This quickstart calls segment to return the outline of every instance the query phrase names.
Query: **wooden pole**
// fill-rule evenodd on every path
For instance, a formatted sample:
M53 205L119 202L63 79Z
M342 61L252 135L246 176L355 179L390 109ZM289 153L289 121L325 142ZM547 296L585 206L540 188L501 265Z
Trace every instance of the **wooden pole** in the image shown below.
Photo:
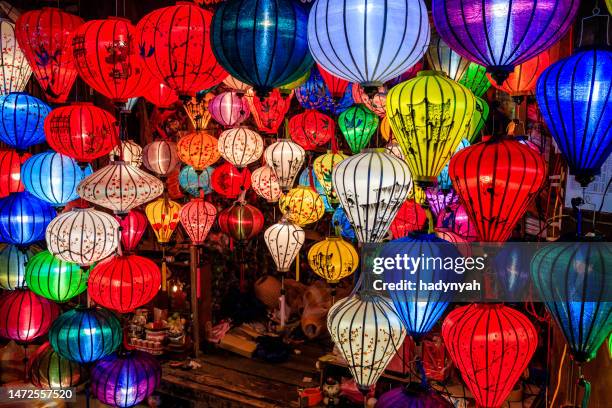
M197 286L198 284L198 267L199 263L198 254L198 248L194 245L190 245L190 268L191 306L192 332L194 347L194 356L198 359L200 352L199 309L199 303Z

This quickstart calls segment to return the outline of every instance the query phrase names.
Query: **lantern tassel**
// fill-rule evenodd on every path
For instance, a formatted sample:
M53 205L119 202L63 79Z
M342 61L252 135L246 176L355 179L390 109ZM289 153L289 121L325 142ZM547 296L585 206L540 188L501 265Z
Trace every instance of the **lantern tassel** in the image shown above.
M280 326L282 330L285 327L286 317L286 306L285 293L284 278L284 274L281 278L281 288L279 300L280 308Z
M588 408L591 392L591 382L587 381L583 374L582 369L582 365L579 365L579 375L578 386L583 387L584 391L582 400L581 404L581 408Z

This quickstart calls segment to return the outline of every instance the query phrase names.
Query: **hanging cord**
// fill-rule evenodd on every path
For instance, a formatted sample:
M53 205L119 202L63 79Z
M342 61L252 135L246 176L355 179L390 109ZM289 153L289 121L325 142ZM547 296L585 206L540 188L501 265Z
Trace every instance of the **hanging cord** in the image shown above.
M557 375L557 382L556 387L554 392L549 406L554 408L554 404L556 400L560 389L562 372L563 365L566 357L567 351L567 344L565 344L564 347L561 360L559 365L559 369Z

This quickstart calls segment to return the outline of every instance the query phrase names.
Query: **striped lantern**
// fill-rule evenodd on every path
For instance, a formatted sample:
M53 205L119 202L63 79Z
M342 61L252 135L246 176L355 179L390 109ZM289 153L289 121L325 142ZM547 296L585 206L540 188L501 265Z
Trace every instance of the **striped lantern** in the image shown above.
M14 150L0 150L0 197L5 197L12 193L24 191L25 188L21 180L21 166L31 155L27 153L20 154Z
M266 148L264 155L267 165L271 167L277 177L280 186L283 191L289 191L293 186L296 178L305 160L305 151L302 147L288 139L280 139Z
M14 245L10 245L2 244L2 249L0 249L0 289L7 290L14 290L19 288L23 288L26 286L25 275L26 265L29 259L36 253L30 248L23 250Z
M177 151L177 146L175 142L164 140L156 140L146 145L143 149L143 163L146 168L160 177L165 177L177 167L180 163Z
M236 201L232 206L219 212L218 217L218 223L221 230L227 235L240 243L247 241L259 234L264 224L264 216L260 210L244 201Z
M181 224L191 240L193 245L202 245L214 223L217 213L216 207L212 203L205 201L203 197L192 198L187 204L185 204L182 208L179 216Z
M29 377L32 384L38 388L51 389L64 389L76 387L87 379L88 375L86 368L75 362L66 359L60 356L51 346L49 342L46 342L40 346L30 360L28 366Z
M229 127L238 126L250 116L250 112L248 104L245 97L235 92L224 92L217 95L208 102L208 110L214 120L224 127Z
M264 233L264 239L269 250L276 265L278 272L284 273L288 272L292 264L299 252L305 241L305 232L301 227L284 219L269 227Z
M57 302L66 302L87 290L87 286L89 271L74 263L64 261L53 256L50 252L45 250L38 253L30 258L27 264L25 272L25 278L28 288L38 295Z
M218 149L222 157L230 163L238 168L242 168L247 166L252 163L256 162L262 156L264 148L264 142L260 135L256 132L245 127L239 127L226 130L219 135L218 145Z
M37 295L31 291L26 289L18 289L6 292L0 295L0 337L22 343L27 343L47 333L51 325L60 313L60 310L56 303Z
M0 94L4 95L16 92L23 92L32 74L32 70L21 48L17 42L16 35L15 24L8 19L0 18Z

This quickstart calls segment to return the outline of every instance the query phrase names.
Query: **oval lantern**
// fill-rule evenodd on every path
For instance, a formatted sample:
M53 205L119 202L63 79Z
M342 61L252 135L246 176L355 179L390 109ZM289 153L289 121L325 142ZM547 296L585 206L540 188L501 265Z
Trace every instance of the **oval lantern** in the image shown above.
M338 123L341 131L351 150L354 154L358 153L368 145L379 124L379 118L371 111L362 104L358 104L349 108L338 117Z
M305 160L305 150L297 144L287 139L280 139L265 149L264 155L267 165L271 167L277 177L280 186L283 191L287 191L291 189L300 170Z
M43 239L47 226L56 215L54 210L51 205L35 197L31 194L27 192L19 192L0 199L0 241L19 246L27 246L35 242Z
M38 295L57 302L65 302L82 293L87 289L87 283L89 274L88 270L80 268L78 264L64 261L55 257L48 251L41 251L30 258L26 267L25 276L26 281L30 290Z
M214 169L213 167L207 167L198 173L192 166L186 166L181 169L179 176L179 182L182 189L190 195L196 197L200 197L200 191L203 191L205 195L213 191L212 190L210 179Z
M79 385L88 378L88 373L86 368L75 362L73 362L62 357L52 348L49 342L46 342L40 346L30 360L28 366L29 377L32 384L38 388L51 389L66 389L75 387Z
M7 19L1 17L0 22L0 95L4 95L16 92L23 92L30 78L32 71L23 51L17 42L15 24Z
M349 157L340 152L336 153L329 151L325 154L317 157L314 161L312 167L317 179L323 188L328 199L333 203L338 203L338 198L333 187L332 178L333 168Z
M178 226L181 207L179 203L168 199L166 196L149 203L145 208L145 212L148 220L152 227L157 239L158 243L164 244L169 242L173 233Z
M203 197L197 197L191 199L188 203L183 206L179 215L181 224L194 245L202 245L214 223L217 213L215 206L212 203L205 201Z
M305 231L299 226L292 223L285 219L282 220L266 229L264 233L264 239L275 263L278 272L285 273L289 272L291 265L297 256L305 241Z
M290 107L293 93L284 97L278 89L274 89L270 94L262 99L250 91L246 95L247 100L253 119L257 126L259 131L269 134L276 134L280 126L283 122L285 116Z
M451 359L460 372L466 385L474 397L478 406L490 408L501 407L519 378L526 368L537 347L538 341L537 331L529 319L521 313L505 305L487 304L474 304L456 308L447 315L442 326L442 337Z
M164 82L155 77L151 76L149 85L141 90L140 92L145 99L160 109L167 109L179 101L179 97L176 91L169 86ZM143 75L147 75L149 73L143 73Z
M53 302L47 299L37 295L31 291L26 289L17 289L0 294L0 314L2 317L0 320L0 337L15 341L21 343L28 343L41 336L45 335L49 330L51 325L60 313L59 307Z
M514 70L510 73L507 79L500 85L488 74L489 80L494 87L510 95L516 102L520 103L523 99L525 95L533 94L538 79L542 72L550 65L549 58L549 53L545 51L519 65L515 66Z
M13 150L0 150L0 198L5 197L12 193L20 192L24 191L24 186L21 180L21 167L26 160L31 156L27 153L20 154Z
M317 242L312 246L308 252L307 258L310 266L315 274L326 280L330 284L335 285L342 279L351 275L356 271L359 266L359 256L353 245L344 240L340 237L326 237L324 241Z
M223 92L214 97L208 104L208 109L213 119L223 126L226 127L238 126L249 117L250 113L248 103L244 97L235 92Z
M432 70L445 73L448 78L454 81L459 81L464 75L470 63L470 61L463 57L447 45L433 29L428 49L425 55L428 63Z
M118 160L122 160L128 164L135 167L140 167L142 163L143 148L132 140L127 139L120 142L119 145L116 145L109 154L110 162L113 162Z
M218 223L222 232L240 243L247 241L251 239L261 232L264 224L264 217L261 211L255 207L243 201L237 201L230 207L219 212L218 217Z
M279 203L280 210L284 214L288 221L300 226L304 226L315 222L322 218L325 212L325 206L318 192L313 188L300 185L290 190L280 198Z
M214 137L212 133L208 131L201 130L192 132L180 138L177 144L177 151L181 161L193 167L196 172L201 171L213 164L221 157L218 148L218 140Z
M238 168L243 168L257 161L263 153L264 147L264 142L260 135L254 131L244 127L239 127L226 130L219 135L218 146L219 151L222 157L230 163Z
M463 85L469 89L477 97L482 97L487 91L490 87L491 83L488 79L487 72L486 68L473 62L468 65L468 67L463 77L457 82L462 85Z
M238 169L230 163L225 163L215 168L211 176L211 183L212 189L223 197L228 198L236 198L243 192L249 189L251 184L251 173L248 168Z
M413 199L409 199L403 202L390 226L391 233L394 239L398 239L409 236L410 233L421 230L425 227L427 220L426 212L421 205L420 205Z
M165 177L179 165L179 157L177 151L177 146L174 142L166 140L156 140L146 145L143 149L143 163L146 168L161 177Z
M254 191L261 197L265 199L269 203L277 202L280 198L282 194L281 187L275 172L270 166L265 165L253 171L251 177L251 184Z
M85 22L79 17L65 12L57 8L46 7L41 9L25 12L16 20L16 30L17 40L24 53L29 64L48 101L56 103L62 103L66 102L77 75L71 48L72 34Z
M14 93L0 96L0 132L0 141L12 148L18 151L26 151L30 146L45 142L45 132L44 127L45 119L51 111L50 107L39 99L24 93Z
M332 118L315 110L306 110L305 112L295 115L289 120L288 127L289 134L292 140L306 150L314 150L318 147L324 146L334 137L335 131L335 124Z
M14 245L6 245L4 244L0 250L0 289L7 290L13 290L26 287L25 274L26 265L29 258L33 256L35 252L30 249L23 250Z
M148 224L146 215L142 211L135 209L129 211L127 215L122 218L115 217L119 224L121 239L122 249L127 252L133 252L139 244L146 230Z

